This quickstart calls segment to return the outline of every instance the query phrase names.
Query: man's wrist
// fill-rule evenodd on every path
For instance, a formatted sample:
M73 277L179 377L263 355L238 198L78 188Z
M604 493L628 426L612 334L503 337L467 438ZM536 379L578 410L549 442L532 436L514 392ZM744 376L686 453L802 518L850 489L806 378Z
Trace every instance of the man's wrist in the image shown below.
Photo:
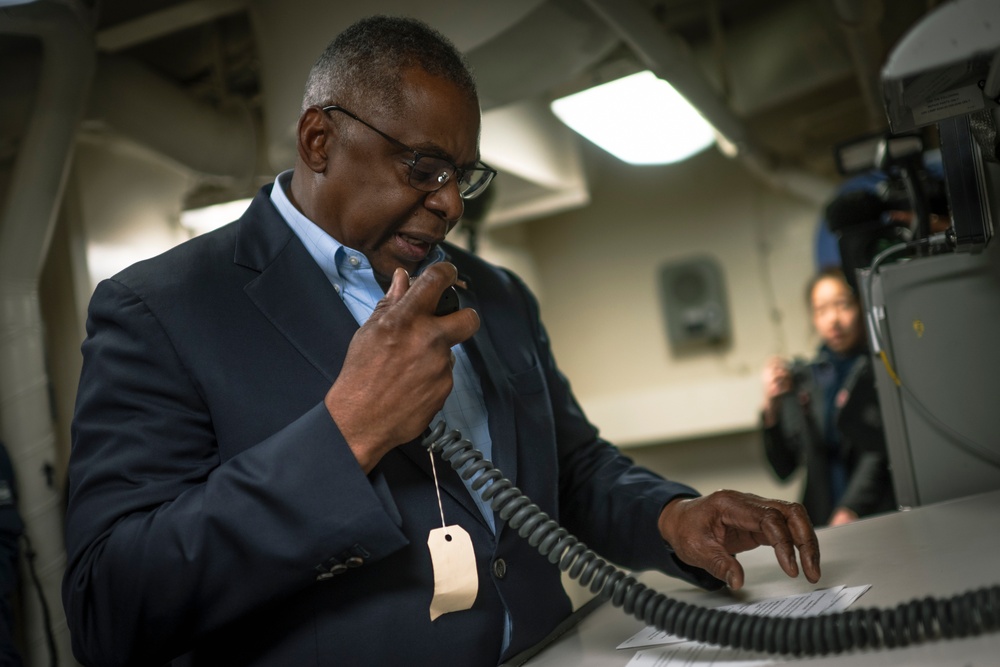
M673 550L673 529L678 525L681 520L680 515L683 511L683 502L697 496L685 495L679 495L674 497L664 505L660 512L658 519L658 529L661 537L670 549Z

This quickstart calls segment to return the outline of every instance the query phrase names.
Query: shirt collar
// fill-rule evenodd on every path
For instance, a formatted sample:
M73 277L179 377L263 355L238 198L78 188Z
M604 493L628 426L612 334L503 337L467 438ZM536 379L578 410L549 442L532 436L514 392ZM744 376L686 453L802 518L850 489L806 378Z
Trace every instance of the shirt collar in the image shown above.
M287 170L278 174L271 192L272 203L286 222L303 242L309 252L324 270L343 261L348 248L326 232L301 212L288 198L286 190L290 185L293 170ZM447 259L447 255L438 244L415 271L414 276L419 275L426 267ZM362 258L364 253L353 251Z

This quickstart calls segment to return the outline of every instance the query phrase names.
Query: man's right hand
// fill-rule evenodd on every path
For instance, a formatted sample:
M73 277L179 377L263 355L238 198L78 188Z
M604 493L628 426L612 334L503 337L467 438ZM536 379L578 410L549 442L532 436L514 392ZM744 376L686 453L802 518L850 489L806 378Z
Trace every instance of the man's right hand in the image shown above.
M777 423L780 405L780 396L792 391L793 385L792 376L788 361L776 356L767 361L762 372L762 381L764 393L764 402L762 407L764 426L769 428Z
M435 316L434 311L444 290L457 281L457 271L453 265L442 262L427 268L411 285L404 269L396 269L385 297L378 303L372 315L353 337L339 375L324 399L327 408L364 471L369 472L388 451L419 436L443 405L453 386L452 369L454 362L451 347L468 339L478 330L480 322L476 311L466 308L445 316Z
M798 503L763 498L755 495L728 490L720 490L703 497L673 499L662 509L658 524L660 534L683 562L704 569L736 590L743 586L745 573L735 555L764 545L771 546L782 570L790 577L797 577L800 570L796 556L801 562L801 569L809 582L816 583L821 576L818 540L804 507Z

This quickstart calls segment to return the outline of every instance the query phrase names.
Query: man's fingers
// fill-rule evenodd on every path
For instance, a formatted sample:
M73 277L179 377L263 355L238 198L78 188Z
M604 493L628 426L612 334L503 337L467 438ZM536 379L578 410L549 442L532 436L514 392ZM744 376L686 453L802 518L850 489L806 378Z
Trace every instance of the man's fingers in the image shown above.
M809 582L816 583L820 579L819 545L806 512L800 504L778 500L765 499L755 495L727 490L721 490L704 497L673 500L665 505L660 515L658 526L665 541L673 546L678 557L685 562L703 568L735 590L744 586L744 572L734 555L761 546L771 546L782 570L791 577L797 577L801 568Z
M779 564L785 573L791 577L798 577L799 570L791 535L785 522L784 514L775 508L768 508L760 519L759 530L764 536L764 541L772 546Z
M480 327L480 321L478 313L473 308L464 308L454 313L439 317L440 323L450 347L463 342L472 337Z
M795 556L794 550L797 550L803 573L811 583L816 583L821 576L820 563L820 551L818 541L807 513L802 505L794 503L783 503L775 501L778 509L783 515L782 527L789 536L791 544L788 548L789 556L793 561Z
M404 316L413 316L423 313L434 313L445 289L456 283L458 276L456 266L446 262L440 262L429 267L417 278L413 280L407 292L398 304ZM445 343L450 347L468 339L478 330L480 323L478 313L468 307L451 314L437 317L437 322Z
M704 497L675 499L663 507L657 524L663 539L674 548L677 557L689 564L701 567L736 590L744 585L744 571L734 555L762 546L771 546L782 569L788 576L795 577L800 573L795 551L801 560L801 568L810 582L815 583L820 579L819 545L805 510L800 504L763 498L752 494L721 490Z
M376 305L371 316L371 320L377 320L384 316L388 308L392 307L400 301L407 292L410 280L406 270L398 266L393 273L390 284L385 295Z
M738 504L729 515L729 521L734 528L740 528L756 533L754 538L758 543L770 545L783 571L791 577L797 577L799 570L799 559L802 564L802 569L808 581L815 583L820 578L819 546L807 514L799 504L761 498L746 493L748 498L756 502Z
M389 288L386 293L386 303L391 304L399 301L407 291L409 284L409 277L405 269L398 267L394 271Z
M818 541L814 533L810 530L809 535L796 539L796 545L798 549L803 571L808 581L812 583L818 582L821 576L820 553Z
M442 294L447 287L453 285L457 279L457 270L455 266L447 262L440 262L429 267L417 278L413 280L404 298L400 300L400 306L404 308L407 313L433 313Z
M731 590L739 590L744 585L744 571L741 565L735 557L721 549L713 549L708 556L708 563L704 568L714 577L725 582Z

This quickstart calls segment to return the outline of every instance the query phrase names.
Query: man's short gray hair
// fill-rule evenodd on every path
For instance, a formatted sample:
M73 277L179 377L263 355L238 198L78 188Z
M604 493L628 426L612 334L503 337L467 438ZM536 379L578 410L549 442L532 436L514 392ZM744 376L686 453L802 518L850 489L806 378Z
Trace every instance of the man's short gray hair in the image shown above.
M331 42L313 66L308 77L302 105L303 110L312 105L338 104L354 110L355 105L368 109L381 106L398 111L402 101L400 82L403 72L412 67L419 67L432 75L440 77L456 85L473 100L478 100L475 82L467 61L450 40L436 30L416 19L385 16L374 16L360 20L346 29Z

